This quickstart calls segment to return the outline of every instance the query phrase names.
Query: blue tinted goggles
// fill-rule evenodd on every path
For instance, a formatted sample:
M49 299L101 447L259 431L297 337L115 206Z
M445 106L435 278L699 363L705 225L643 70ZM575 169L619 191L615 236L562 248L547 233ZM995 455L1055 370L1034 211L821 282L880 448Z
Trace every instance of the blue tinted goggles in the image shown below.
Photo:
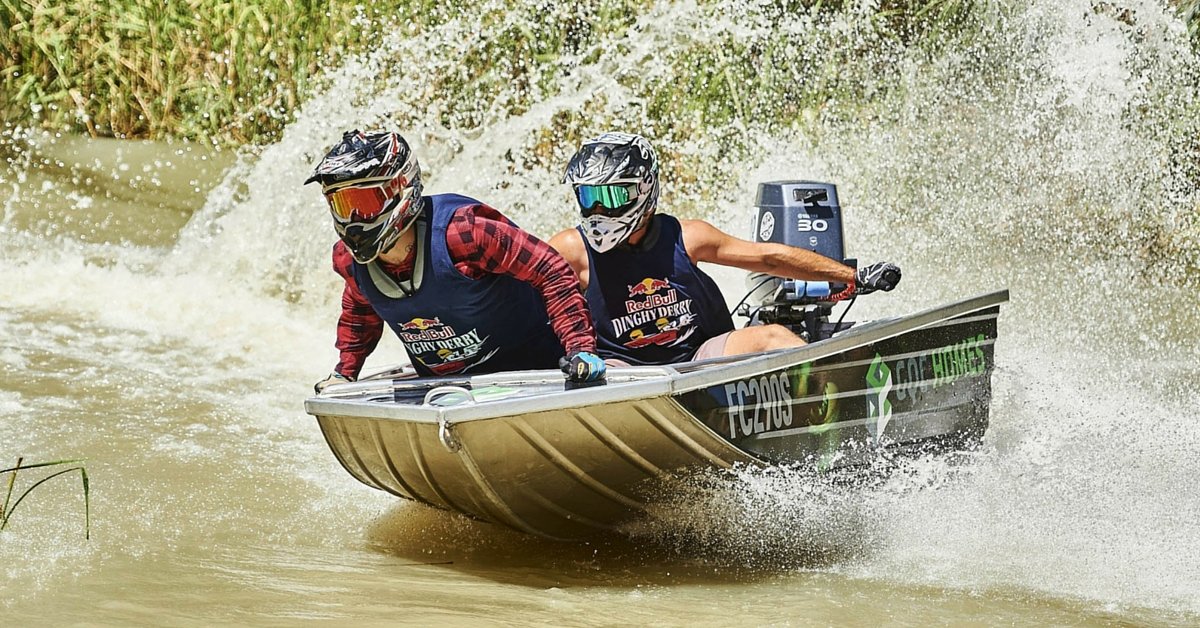
M635 184L612 184L608 185L578 185L574 187L584 218L596 214L613 217L619 217L631 206L636 202L636 196L637 188Z

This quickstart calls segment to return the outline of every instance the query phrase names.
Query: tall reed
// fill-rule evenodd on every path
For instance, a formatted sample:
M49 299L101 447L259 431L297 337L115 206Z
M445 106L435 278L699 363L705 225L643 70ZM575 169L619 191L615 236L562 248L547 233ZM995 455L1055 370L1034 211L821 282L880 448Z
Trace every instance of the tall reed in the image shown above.
M353 3L319 2L315 0L151 0L0 0L0 111L5 121L119 137L178 137L208 139L225 144L268 141L284 128L325 68L336 67L342 57L373 45L385 32L400 29L419 37L423 29L468 15L485 12L484 26L494 30L474 56L453 61L461 67L454 83L434 86L469 96L494 86L542 78L536 68L593 37L608 24L628 24L648 0L584 0L590 7L579 12L598 19L563 21L549 17L553 3L449 0L365 0ZM504 19L511 5L520 5L543 18L524 25Z
M1200 49L1200 0L1177 0L1180 13L1187 26L1190 35L1194 44Z

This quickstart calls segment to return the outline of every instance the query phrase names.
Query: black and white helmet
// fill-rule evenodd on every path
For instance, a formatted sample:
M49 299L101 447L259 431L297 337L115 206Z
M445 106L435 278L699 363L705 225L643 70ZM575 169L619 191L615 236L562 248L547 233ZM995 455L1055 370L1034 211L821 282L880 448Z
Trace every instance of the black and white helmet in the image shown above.
M604 252L624 242L655 210L659 194L658 161L654 150L646 139L638 135L611 132L586 140L569 162L564 180L572 186L582 214L581 226L585 238L594 251Z
M399 134L392 132L363 133L356 130L344 133L342 140L328 152L305 183L319 181L334 219L335 229L358 263L369 263L388 250L415 221L421 211L421 185L419 165L408 144Z

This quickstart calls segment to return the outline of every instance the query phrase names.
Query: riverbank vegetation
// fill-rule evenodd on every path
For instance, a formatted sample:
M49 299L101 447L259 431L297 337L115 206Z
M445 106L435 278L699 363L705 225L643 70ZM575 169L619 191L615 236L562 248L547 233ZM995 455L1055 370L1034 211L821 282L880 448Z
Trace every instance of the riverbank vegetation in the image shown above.
M68 3L37 0L0 0L0 48L6 60L1 84L4 95L0 108L6 122L123 138L186 138L226 144L265 141L279 132L325 65L336 63L343 51L352 51L376 34L369 28L351 28L356 23L368 24L354 4L265 0L261 2L189 0L83 0Z
M9 125L33 126L121 138L182 138L228 145L269 142L275 139L328 69L335 69L345 56L367 51L391 34L406 33L418 38L424 29L459 19L470 12L485 11L486 46L477 47L471 56L450 60L458 66L457 79L441 97L465 96L504 83L538 80L537 68L564 53L574 53L607 28L630 23L644 3L636 0L601 0L584 9L589 20L555 20L555 13L536 6L532 22L518 23L506 19L507 3L407 1L399 0L332 3L297 0L83 0L67 3L38 0L0 0L0 56L2 64L0 113Z
M68 3L44 0L0 0L0 113L7 124L125 138L182 138L229 146L273 141L322 79L322 71L400 31L416 37L428 29L482 13L474 22L482 31L463 34L483 41L464 57L452 59L458 70L434 80L439 100L466 99L498 91L530 95L495 104L518 114L561 73L564 57L604 55L603 36L630 27L651 3L645 0L586 0L565 9L552 3L409 0L366 0L356 3L328 3L309 0L84 0ZM811 59L789 53L796 41L762 34L757 40L700 42L661 52L674 77L669 88L647 95L647 116L654 120L691 120L709 126L740 118L788 125L827 101L871 98L848 73L873 74L896 45L935 48L974 32L979 17L994 5L982 0L882 0L875 7L870 33L856 25L853 36L864 38L861 47L833 46L828 57ZM778 24L784 36L798 23L830 25L854 3L816 0L780 0L738 5L720 12L735 21L740 14L756 12ZM1200 40L1200 0L1173 0L1195 37ZM1115 2L1095 2L1096 11L1114 11ZM454 124L479 124L477 111ZM687 123L671 126L681 135L695 130ZM772 98L746 98L766 88ZM624 83L636 83L640 77L624 76Z

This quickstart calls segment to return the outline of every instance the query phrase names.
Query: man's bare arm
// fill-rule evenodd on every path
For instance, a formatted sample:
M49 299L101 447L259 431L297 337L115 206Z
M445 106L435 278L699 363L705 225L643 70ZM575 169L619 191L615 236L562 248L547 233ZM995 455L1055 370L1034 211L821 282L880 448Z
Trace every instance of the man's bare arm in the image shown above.
M829 281L852 285L855 280L855 269L840 262L808 250L776 243L756 243L737 238L723 232L706 222L698 220L682 220L685 246L693 262L704 262L718 264L782 277L815 281Z

